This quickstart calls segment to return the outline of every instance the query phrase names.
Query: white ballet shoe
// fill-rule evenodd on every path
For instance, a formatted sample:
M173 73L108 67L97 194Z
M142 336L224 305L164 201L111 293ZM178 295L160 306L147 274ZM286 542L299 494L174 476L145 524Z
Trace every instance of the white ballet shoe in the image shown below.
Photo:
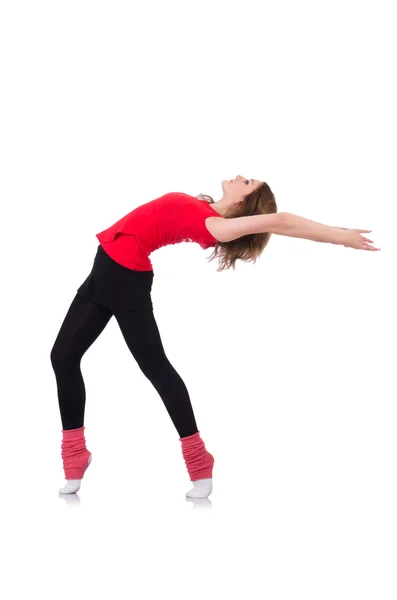
M198 480L192 482L194 487L186 493L186 497L191 498L207 498L211 494L213 487L212 482L212 478L208 478L204 479Z
M59 489L59 494L73 494L77 492L80 488L81 486L81 482L80 478L75 480L67 480L67 481L66 485L62 488Z
M59 489L59 494L73 494L80 490L81 484L82 479L74 479L72 480L67 480L67 481L66 485L62 488ZM88 468L92 460L92 456L90 456L88 460L87 467Z

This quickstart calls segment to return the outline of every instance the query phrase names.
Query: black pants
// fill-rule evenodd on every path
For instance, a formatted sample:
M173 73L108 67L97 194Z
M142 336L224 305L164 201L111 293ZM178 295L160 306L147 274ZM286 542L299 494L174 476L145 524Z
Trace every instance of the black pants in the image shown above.
M91 273L78 289L65 317L55 341L50 356L56 379L59 405L63 430L81 428L84 423L85 399L85 388L80 366L82 357L104 329L114 314L127 345L141 370L157 390L180 437L192 435L198 431L188 391L183 381L166 356L153 312L151 290L154 275L153 271L139 271L128 269L111 259L99 244Z

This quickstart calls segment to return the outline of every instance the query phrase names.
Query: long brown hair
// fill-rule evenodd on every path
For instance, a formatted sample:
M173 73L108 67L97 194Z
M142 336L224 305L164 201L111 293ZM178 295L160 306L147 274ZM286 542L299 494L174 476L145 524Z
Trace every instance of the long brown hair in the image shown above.
M235 264L237 260L256 263L257 259L262 253L269 241L271 236L269 232L249 234L227 242L217 242L213 252L209 258L209 262L213 260L218 256L220 257L219 263L218 272L231 268L235 269ZM277 205L274 194L267 183L262 182L262 185L247 195L244 199L238 206L230 208L224 218L232 218L263 214L277 213ZM204 194L199 194L196 198L205 200L210 204L215 202L212 197Z

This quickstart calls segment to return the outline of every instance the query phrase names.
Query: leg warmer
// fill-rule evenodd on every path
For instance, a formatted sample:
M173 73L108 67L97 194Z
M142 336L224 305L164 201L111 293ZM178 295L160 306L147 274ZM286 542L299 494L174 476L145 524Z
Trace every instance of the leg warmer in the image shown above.
M74 479L82 479L85 471L88 465L88 461L91 455L91 454L87 449L84 434L85 427L81 427L81 428L69 430L63 430L62 451L62 455L65 477L67 480Z
M214 456L206 450L205 445L200 436L199 430L196 434L182 438L179 438L182 445L182 452L191 481L194 481L207 478L212 478L212 472L214 461Z

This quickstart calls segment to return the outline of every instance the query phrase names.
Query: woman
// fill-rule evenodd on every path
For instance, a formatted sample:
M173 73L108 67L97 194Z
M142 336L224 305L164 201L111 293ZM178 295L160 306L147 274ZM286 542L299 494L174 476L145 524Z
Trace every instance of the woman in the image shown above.
M136 208L107 229L97 234L99 244L91 272L78 289L66 315L51 351L51 362L55 373L62 426L62 455L66 484L59 492L63 494L76 493L80 488L81 480L91 461L91 454L86 447L84 432L85 388L80 368L82 356L98 337L114 314L126 343L141 369L160 395L179 435L182 453L193 487L186 496L206 499L212 491L212 472L215 459L206 448L198 430L188 392L183 381L166 356L154 316L151 295L154 274L149 255L160 247L185 241L196 242L204 249L215 247L210 260L220 256L218 272L235 266L237 260L256 262L269 241L271 233L343 245L357 249L380 250L369 245L372 241L360 235L370 230L345 229L323 225L288 213L278 213L275 197L266 183L237 175L236 179L222 182L223 198L216 202L209 196L192 196L182 193L169 193Z

